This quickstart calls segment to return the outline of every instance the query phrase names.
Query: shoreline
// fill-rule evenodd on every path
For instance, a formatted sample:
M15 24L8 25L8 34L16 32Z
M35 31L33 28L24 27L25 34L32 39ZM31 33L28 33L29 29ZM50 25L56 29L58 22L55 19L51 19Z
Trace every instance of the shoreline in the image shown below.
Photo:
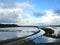
M18 38L14 38L5 40L1 40L0 43L0 44L4 44L2 45L10 43L23 39L36 34L40 32L40 30L36 31L38 32L35 32L31 35L24 37Z

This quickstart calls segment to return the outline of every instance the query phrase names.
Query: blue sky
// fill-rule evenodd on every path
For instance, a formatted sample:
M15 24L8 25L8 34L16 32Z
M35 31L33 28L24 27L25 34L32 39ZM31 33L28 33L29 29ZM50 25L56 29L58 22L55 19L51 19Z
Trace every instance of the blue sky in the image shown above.
M60 20L60 1L58 0L0 0L0 23L16 23L20 25L36 25L45 24L50 24L48 25L52 24L60 24L59 22L60 22L59 18ZM8 13L7 14L7 12L8 12ZM55 20L56 20L56 21L55 22ZM57 22L58 20L58 23ZM27 23L28 23L29 24L27 24Z
M59 9L60 7L60 5L59 0L25 0L26 3L27 1L28 2L34 5L35 7L33 11L39 12L43 12L44 10L55 9ZM17 0L15 1L19 2L23 2L25 1L21 0L23 1Z

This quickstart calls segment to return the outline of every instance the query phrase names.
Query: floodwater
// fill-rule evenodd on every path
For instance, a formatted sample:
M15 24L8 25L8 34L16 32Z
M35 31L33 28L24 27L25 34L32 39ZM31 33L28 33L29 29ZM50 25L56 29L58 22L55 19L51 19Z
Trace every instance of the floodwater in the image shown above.
M38 44L41 43L49 43L56 42L60 42L60 38L52 38L41 35L39 36L35 39L33 41ZM60 36L60 27L48 27L46 28L50 28L54 30L54 34L56 35L59 34Z
M29 28L25 27L11 27L9 28L0 28L0 40L4 40L14 38L19 37L23 37L28 36L34 33L35 31L39 31L37 30L39 29L35 28L27 27ZM18 30L23 30L21 31L16 31ZM32 32L33 30L34 32ZM5 31L2 31L3 30ZM9 31L6 31L7 30Z
M54 38L52 38L43 36L43 34L46 32L41 29L40 30L39 28L40 32L32 36L30 36L28 35L31 35L35 32L39 30L37 28L29 27L12 27L10 28L0 28L0 30L10 30L10 32L4 32L0 32L0 40L4 40L12 38L21 37L22 37L29 36L29 38L34 41L34 42L38 44L41 43L45 43L56 42L60 42L60 39L56 38L58 39ZM60 31L60 27L54 27L56 28L48 27L49 28L53 29L54 31L54 35L56 33L57 35ZM18 30L23 30L21 31L16 31ZM13 30L15 32L11 32Z

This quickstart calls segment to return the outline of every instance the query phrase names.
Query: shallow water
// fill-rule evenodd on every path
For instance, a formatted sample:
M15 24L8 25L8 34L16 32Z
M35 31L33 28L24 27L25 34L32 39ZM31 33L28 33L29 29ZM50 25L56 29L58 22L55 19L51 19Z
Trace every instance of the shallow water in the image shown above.
M4 40L13 38L20 37L24 37L32 34L35 33L30 31L38 31L38 29L37 28L33 28L27 27L29 28L25 27L13 27L9 28L0 28L0 30L5 30L3 32L0 32L0 40ZM19 31L15 31L17 30L23 30L21 32ZM11 32L7 32L5 31L8 30ZM15 32L12 32L10 31L14 31Z
M33 41L38 44L41 43L47 43L56 42L60 42L60 39L58 37L57 39L55 38L46 37L42 35L43 36L39 36L35 39ZM55 28L51 27L47 27L53 29L54 30L54 34L60 34L59 31L60 31L60 27L53 27Z
M36 28L32 28L28 27L30 28L26 27L12 27L10 28L0 28L0 30L12 30L10 31L14 30L15 32L0 32L0 40L4 40L12 38L20 37L24 37L32 34L35 33L30 31L38 31L38 29ZM50 42L48 43L53 42L60 42L60 39L56 39L43 36L43 35L45 32L44 31L40 29L40 32L39 33L29 37L30 39L34 41L34 42L38 44L41 43L47 43ZM57 27L53 28L54 27L48 27L51 28L55 31L54 34L55 32L59 33L60 29L60 27L55 28ZM16 29L17 30L23 30L20 32L21 31L16 32ZM27 31L28 31L28 32L27 33Z
M43 36L39 36L39 37L33 40L34 42L38 44L41 43L49 43L56 42L60 42L60 39L56 39Z

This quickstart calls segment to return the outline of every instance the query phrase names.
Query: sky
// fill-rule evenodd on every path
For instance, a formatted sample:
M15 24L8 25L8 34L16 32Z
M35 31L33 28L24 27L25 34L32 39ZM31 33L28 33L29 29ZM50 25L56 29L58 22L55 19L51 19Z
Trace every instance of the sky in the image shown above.
M60 0L0 0L0 23L11 23L21 25L59 25L60 23Z

